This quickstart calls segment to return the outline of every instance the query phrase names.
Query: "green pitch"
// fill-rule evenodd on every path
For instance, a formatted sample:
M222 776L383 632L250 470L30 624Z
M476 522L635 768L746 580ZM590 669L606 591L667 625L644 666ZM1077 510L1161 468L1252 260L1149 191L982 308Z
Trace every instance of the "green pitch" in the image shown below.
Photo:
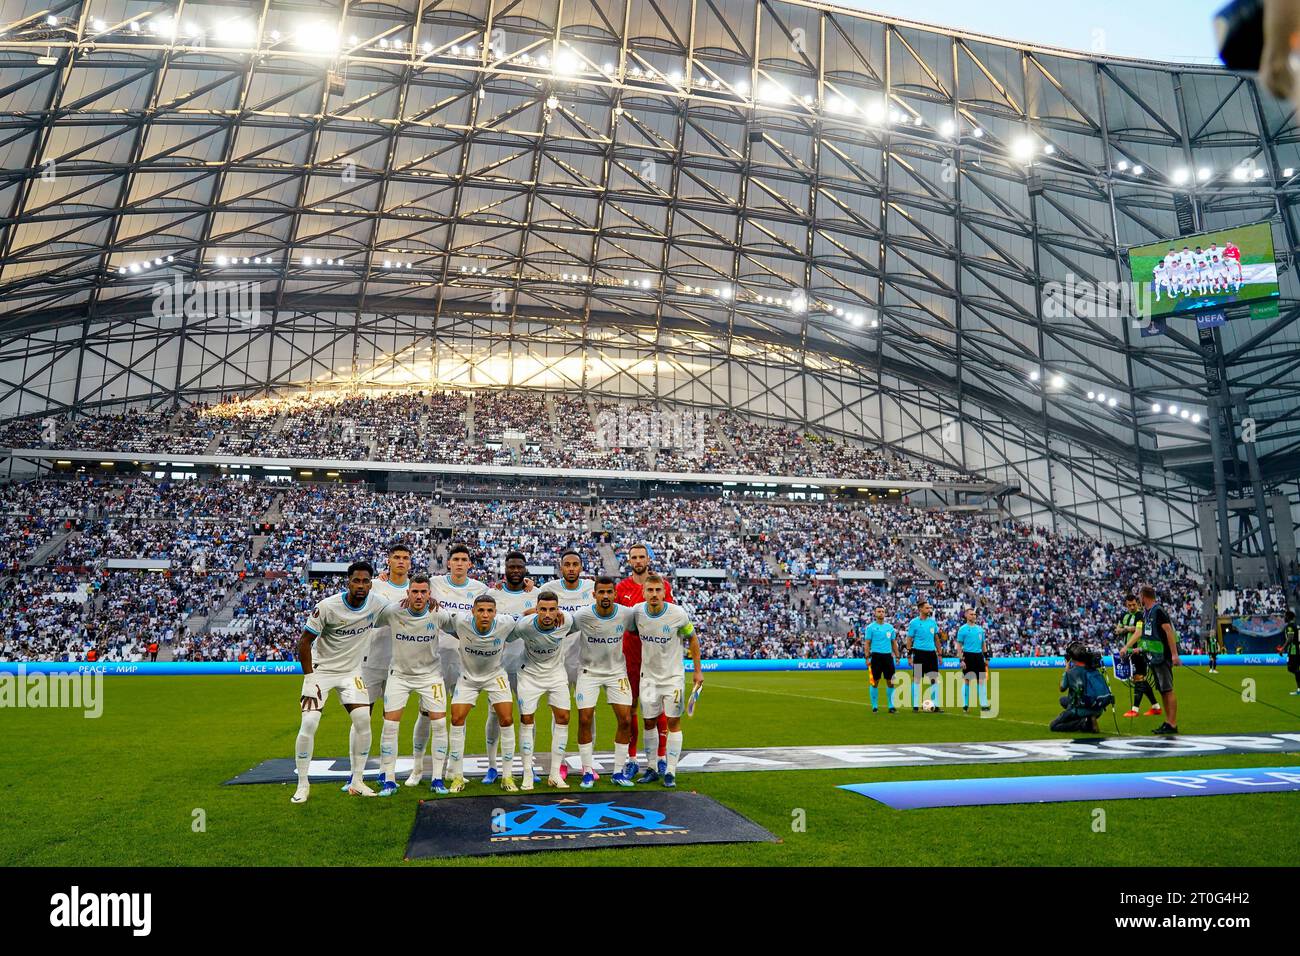
M423 787L386 800L347 798L333 784L317 783L306 806L290 805L291 785L222 786L221 782L267 758L293 756L300 677L127 677L105 678L103 717L91 720L72 710L5 709L0 740L0 865L403 865L405 845ZM876 780L1109 772L1225 766L1300 765L1296 754L979 766L680 774L678 787L706 793L750 817L782 839L782 843L568 851L456 861L427 861L436 865L999 865L1293 865L1300 834L1300 793L894 811L835 785ZM697 715L684 721L686 748L1047 739L1047 723L1056 714L1056 670L1001 672L1000 716L989 720L962 713L871 715L864 673L710 673ZM1282 667L1229 667L1215 678L1228 689L1182 670L1177 674L1182 729L1189 733L1300 732L1300 699L1287 696L1295 683ZM348 722L332 700L317 736L317 757L345 755ZM467 753L482 753L483 704L470 715ZM613 719L598 711L598 751L610 750ZM1148 734L1157 718L1119 719L1121 729ZM537 753L549 750L547 720L540 720ZM1106 810L1106 832L1092 830L1096 805ZM1258 702L1245 702L1238 688L1253 679ZM403 754L409 749L412 712L408 710L401 736ZM473 781L466 795L492 792ZM605 775L597 789L616 790ZM200 810L205 831L194 832Z

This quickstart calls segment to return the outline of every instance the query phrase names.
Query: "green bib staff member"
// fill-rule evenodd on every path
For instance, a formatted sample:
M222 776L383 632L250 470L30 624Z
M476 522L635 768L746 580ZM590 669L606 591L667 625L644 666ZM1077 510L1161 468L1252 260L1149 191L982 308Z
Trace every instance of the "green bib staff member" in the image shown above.
M1288 657L1287 667L1295 678L1297 689L1291 692L1290 696L1300 696L1300 630L1296 623L1296 613L1289 609L1286 613L1286 621L1283 632L1284 640L1283 651Z
M1174 735L1178 734L1177 713L1177 698L1173 688L1173 668L1181 664L1178 646L1178 636L1165 609L1158 603L1155 589L1148 584L1140 588L1139 597L1144 611L1142 635L1140 641L1149 657L1149 679L1162 696L1165 721L1153 732L1159 735Z
M1152 704L1146 716L1159 716L1162 709L1147 678L1149 663L1147 644L1143 636L1143 618L1137 598L1129 593L1125 597L1125 612L1115 630L1118 635L1126 639L1126 643L1120 652L1121 656L1130 655L1133 675L1130 684L1132 695L1132 705L1124 717L1133 718L1139 716L1141 703L1148 697ZM1149 642L1155 644L1158 652L1160 642Z

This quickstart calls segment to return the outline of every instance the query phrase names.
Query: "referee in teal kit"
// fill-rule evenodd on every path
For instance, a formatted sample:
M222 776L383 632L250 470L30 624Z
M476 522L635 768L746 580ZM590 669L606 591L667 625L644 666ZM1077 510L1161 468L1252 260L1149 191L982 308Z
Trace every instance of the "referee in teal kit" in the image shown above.
M883 606L877 606L874 610L874 621L865 628L865 639L867 647L870 673L870 696L873 714L878 712L878 694L882 680L886 691L889 714L895 713L892 696L892 683L895 673L896 632L894 626L885 622L885 610Z
M965 621L956 631L955 640L961 651L963 675L963 711L969 711L969 695L971 682L977 683L980 709L985 712L990 710L987 686L987 677L988 669L985 654L985 629L977 623L977 610L971 607L965 609L964 615Z
M907 629L907 651L913 671L912 699L914 712L919 710L920 686L923 679L928 683L934 704L934 712L942 712L938 699L939 693L940 662L938 656L936 639L940 633L938 623L932 618L932 607L928 601L922 599L918 605L918 615L909 622Z

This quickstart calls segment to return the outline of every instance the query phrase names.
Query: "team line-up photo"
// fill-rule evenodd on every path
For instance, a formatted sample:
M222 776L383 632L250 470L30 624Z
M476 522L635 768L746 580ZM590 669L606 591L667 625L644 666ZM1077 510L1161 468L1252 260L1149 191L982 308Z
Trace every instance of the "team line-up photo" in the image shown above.
M1245 281L1241 261L1241 250L1229 240L1221 250L1216 242L1204 250L1200 245L1193 249L1185 246L1178 252L1172 246L1166 255L1154 266L1152 285L1157 303L1164 296L1175 298L1186 296L1202 296L1213 293L1240 291Z
M298 783L291 802L307 802L314 742L325 701L333 690L349 716L350 780L341 789L350 796L391 796L397 793L398 732L411 696L419 700L406 787L420 787L428 764L434 794L463 792L466 720L485 692L489 701L485 729L489 770L481 782L509 792L532 790L542 777L535 760L535 722L542 697L548 698L552 746L545 779L550 788L569 789L567 755L572 702L577 701L581 788L589 790L600 777L593 760L595 714L602 689L616 724L613 783L623 787L656 783L673 788L683 747L682 715L691 715L704 687L699 640L688 610L673 602L670 581L651 570L648 546L633 543L626 552L631 573L620 582L607 575L584 579L581 554L571 550L560 555L558 580L539 586L528 574L528 557L517 550L507 553L502 581L491 587L469 576L473 563L468 546L452 544L443 574L412 573L410 547L397 542L388 549L386 570L379 576L370 561L358 560L347 567L346 588L316 603L304 625L297 652L304 671L296 762ZM912 712L941 713L940 675L946 635L923 597L901 638L881 604L861 636L869 664L871 713L897 713L896 657L906 657L914 673ZM1148 585L1130 596L1115 634L1123 643L1118 671L1133 678L1134 704L1125 717L1136 717L1144 693L1152 699L1148 716L1168 715L1155 734L1178 734L1172 667L1179 665L1178 634ZM1061 682L1065 709L1050 729L1098 732L1096 714L1115 698L1087 681L1100 670L1100 656L1076 641L1066 649L1067 671ZM969 713L971 686L977 687L979 711L990 712L985 636L977 608L967 607L951 639L964 678L962 706ZM378 702L383 711L378 792L364 782L372 739L371 712ZM637 706L643 723L644 769L637 763ZM513 778L516 747L523 761L521 785ZM681 664L686 656L693 668L689 687Z

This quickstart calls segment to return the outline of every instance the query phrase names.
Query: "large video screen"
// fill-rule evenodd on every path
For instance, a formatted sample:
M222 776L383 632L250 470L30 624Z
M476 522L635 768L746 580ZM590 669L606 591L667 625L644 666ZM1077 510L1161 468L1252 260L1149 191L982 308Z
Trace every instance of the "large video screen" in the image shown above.
M1154 318L1279 297L1280 293L1271 225L1264 222L1190 236L1131 248L1129 254L1132 280L1139 288L1134 307L1138 315Z

